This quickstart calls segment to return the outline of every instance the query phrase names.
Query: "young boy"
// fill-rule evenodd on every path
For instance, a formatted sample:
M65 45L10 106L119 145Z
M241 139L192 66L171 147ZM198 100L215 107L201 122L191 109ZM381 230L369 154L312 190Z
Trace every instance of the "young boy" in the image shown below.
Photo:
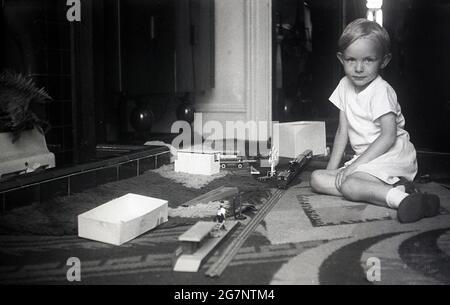
M313 172L310 183L313 190L320 193L341 196L353 201L361 201L397 209L398 220L403 223L415 222L425 217L435 216L439 213L440 201L436 195L418 193L406 194L404 185L393 187L402 179L412 182L417 172L416 150L409 139L409 134L404 130L405 122L394 89L379 75L382 69L386 67L391 60L389 35L386 30L376 23L365 19L357 19L346 27L339 40L339 50L337 56L344 69L345 75L329 99L340 111L339 124L327 169ZM354 158L339 168L348 139L355 153Z

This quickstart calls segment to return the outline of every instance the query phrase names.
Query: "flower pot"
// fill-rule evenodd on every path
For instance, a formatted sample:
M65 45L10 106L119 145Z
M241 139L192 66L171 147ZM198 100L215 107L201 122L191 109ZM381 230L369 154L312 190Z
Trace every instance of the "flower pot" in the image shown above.
M46 143L44 134L41 134L36 128L21 132L19 139L13 143L13 137L11 132L0 132L0 179L6 175L19 174L33 171L39 168L48 168L55 167L55 158L53 153L49 152Z

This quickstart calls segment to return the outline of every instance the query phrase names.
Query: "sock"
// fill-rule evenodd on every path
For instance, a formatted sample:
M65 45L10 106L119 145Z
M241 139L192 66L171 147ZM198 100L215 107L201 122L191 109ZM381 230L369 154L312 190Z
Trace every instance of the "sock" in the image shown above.
M403 185L399 185L395 187L397 189L403 192L406 192L406 187Z
M389 190L386 196L386 202L389 208L397 209L401 201L409 195L408 193L403 192L396 187Z

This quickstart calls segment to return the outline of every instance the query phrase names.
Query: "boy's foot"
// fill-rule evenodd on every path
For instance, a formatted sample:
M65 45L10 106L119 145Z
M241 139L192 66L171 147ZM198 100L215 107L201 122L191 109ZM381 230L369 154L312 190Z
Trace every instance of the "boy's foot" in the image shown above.
M423 193L423 199L425 206L424 218L425 217L433 217L438 215L439 214L440 206L440 199L437 195L425 193ZM403 185L405 188L405 192L409 194L420 193L422 194L419 189L417 189L414 183L414 182L409 181L402 177L401 177L399 182L398 182L393 186Z
M413 193L402 200L397 210L397 217L400 223L410 223L415 222L425 217L427 210L427 206L425 202L425 195L421 193Z
M426 206L425 213L425 217L433 217L438 215L439 214L440 206L440 198L436 195L432 194L424 193L425 205Z

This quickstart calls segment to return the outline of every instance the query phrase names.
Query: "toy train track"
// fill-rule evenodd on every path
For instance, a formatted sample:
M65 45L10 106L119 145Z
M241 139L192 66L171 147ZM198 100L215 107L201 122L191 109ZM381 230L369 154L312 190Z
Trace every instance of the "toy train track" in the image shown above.
M291 182L295 179L302 169L312 157L312 150L305 150L302 154L298 155L295 159L290 161L288 169L280 172L277 176L277 187L282 189L286 189Z
M267 214L275 205L279 200L285 191L280 189L277 189L270 199L266 203L259 211L255 217L250 221L234 240L230 243L223 253L215 263L206 271L205 275L212 277L216 277L220 276L230 262L237 253L246 240L250 235L256 228L258 224L262 221Z

